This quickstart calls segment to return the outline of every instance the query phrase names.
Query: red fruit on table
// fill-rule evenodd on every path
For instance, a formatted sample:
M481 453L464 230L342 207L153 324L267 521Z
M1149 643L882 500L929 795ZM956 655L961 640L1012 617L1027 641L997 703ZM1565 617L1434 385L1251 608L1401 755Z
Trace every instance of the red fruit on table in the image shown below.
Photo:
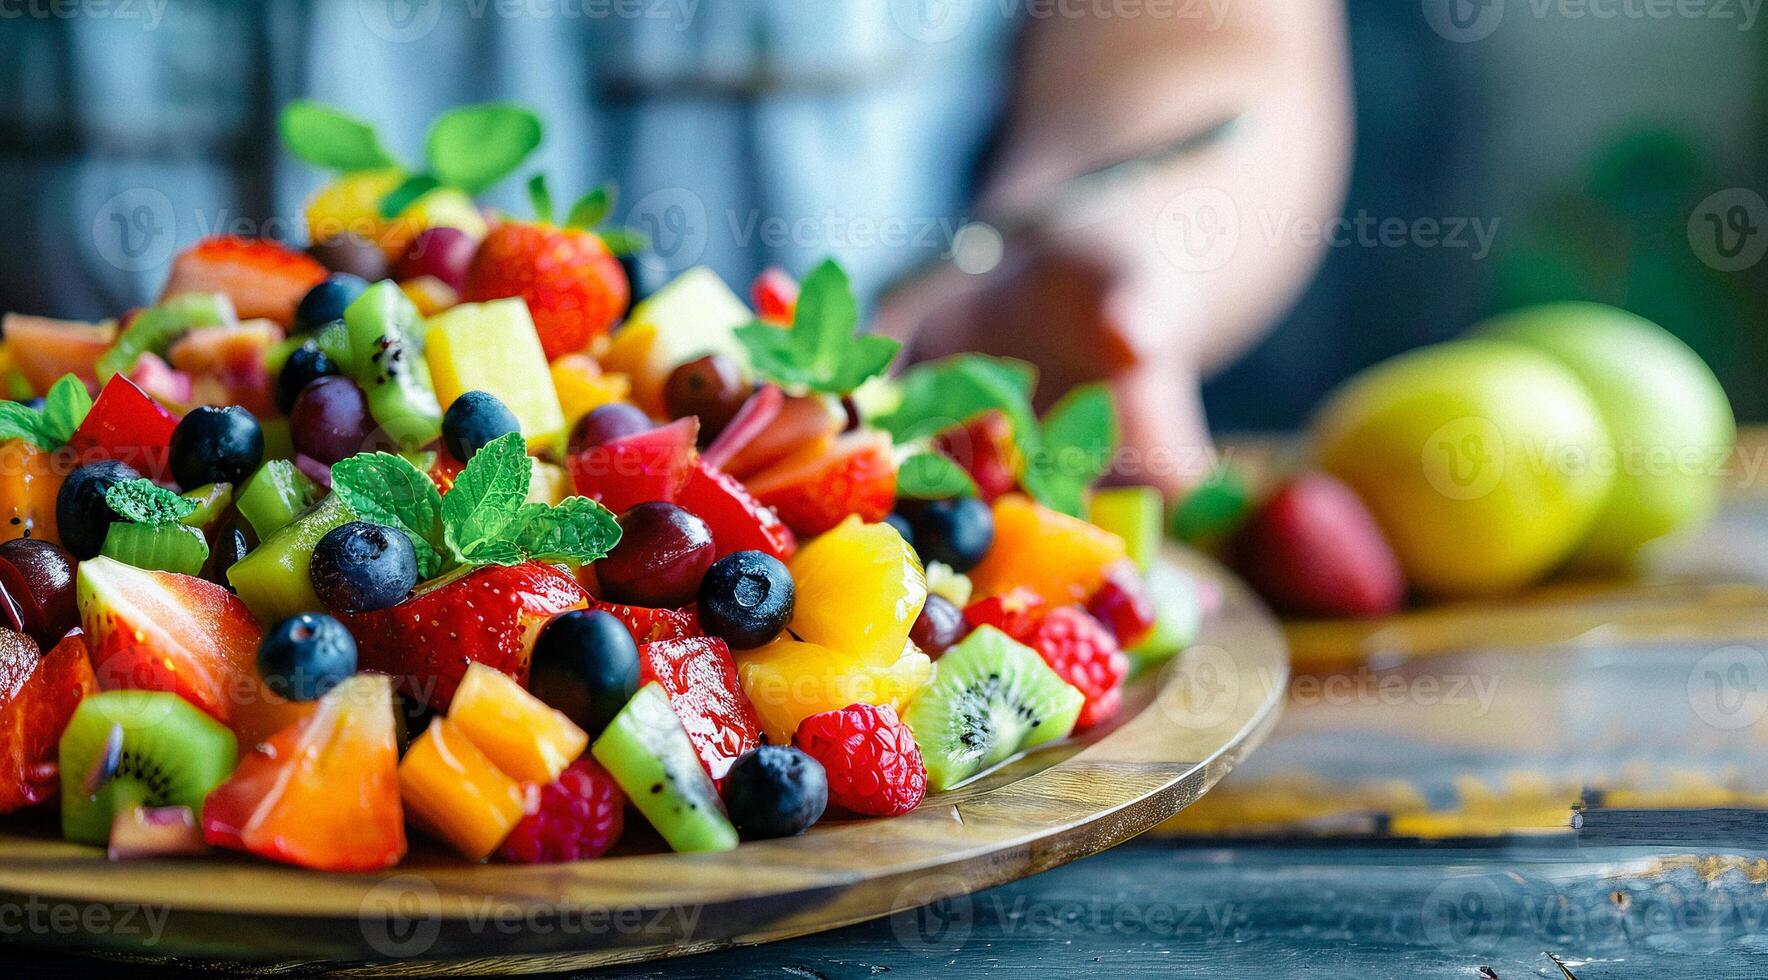
M160 405L127 377L116 375L100 391L85 419L69 440L68 445L76 451L82 464L100 459L112 459L128 464L142 474L163 479L169 472L169 442L179 418Z
M0 543L0 588L17 609L23 630L33 638L41 649L51 648L79 624L75 582L75 560L65 549L45 539L19 538Z
M187 292L223 293L230 297L240 320L265 318L287 328L297 306L308 290L326 277L327 269L312 257L271 240L216 235L199 241L176 256L161 298Z
M268 320L258 319L194 330L177 340L167 352L166 358L172 366L192 378L192 398L197 404L239 405L261 418L268 418L277 413L273 379L265 368L265 359L270 349L284 338L282 329Z
M82 635L76 632L67 636L45 655L39 655L39 647L22 634L0 630L0 814L52 799L59 787L58 741L80 700L97 690Z
M193 382L188 374L174 369L163 359L150 351L143 351L137 357L135 364L127 374L127 378L154 400L163 404L179 406L187 406L194 403Z
M715 781L723 778L736 758L760 744L760 721L737 679L735 661L726 643L718 638L700 637L654 642L640 645L640 685L655 681L661 685L675 714L681 721L706 770Z
M231 723L237 702L256 687L256 656L262 629L243 602L227 589L200 578L171 572L142 570L104 556L80 563L78 576L81 616L97 681L102 689L139 689L172 692L223 723Z
M788 559L797 548L796 537L774 510L757 501L738 480L701 460L677 497L677 503L703 520L712 533L718 558L742 550L759 550L782 560Z
M940 433L933 442L936 449L956 462L970 474L983 500L989 502L1018 488L1017 465L1018 456L1010 420L1002 412L990 410L965 423Z
M208 796L201 811L204 838L209 844L241 850L269 859L323 871L371 871L395 865L405 853L406 843L397 776L398 755L391 682L384 676L358 673L323 695L314 711L244 754L234 774Z
M587 449L627 437L649 432L657 427L643 411L626 402L610 402L585 413L573 426L567 445L567 455L575 455Z
M537 632L554 614L589 606L589 596L574 579L554 566L530 561L516 566L484 566L454 577L437 580L397 605L381 610L340 616L358 643L358 668L392 675L402 693L439 711L445 710L469 665L481 662L525 683L530 655Z
M784 398L774 415L760 431L752 434L742 446L734 450L726 462L722 455L714 455L714 463L739 479L745 480L792 455L808 451L813 447L826 447L845 427L847 419L840 402L828 396L812 394L803 396Z
M539 223L507 221L492 230L479 247L467 273L462 301L475 302L519 296L527 302L546 357L550 360L587 348L594 339L605 334L625 311L630 297L628 280L618 260L593 231L558 227Z
M617 518L623 534L610 552L593 565L603 599L655 607L678 607L693 601L707 570L715 559L715 545L705 522L676 504L653 500L628 509Z
M828 447L813 446L745 480L748 489L762 503L773 508L788 527L801 537L812 537L834 527L849 515L857 514L867 524L880 521L891 512L896 492L896 460L890 435L876 430L858 430L840 436Z
M573 763L553 783L541 788L536 810L526 815L511 831L497 852L501 859L515 863L550 863L590 859L602 855L618 841L624 829L625 796L613 778L592 758L586 756Z
M569 457L566 462L577 493L598 501L617 515L639 504L654 501L673 501L692 473L698 457L696 442L699 424L696 418L686 418L665 426L585 448Z
M1279 611L1292 615L1322 617L1371 617L1395 612L1403 602L1406 587L1398 559L1364 504L1347 485L1323 473L1305 473L1279 486L1228 541L1226 552L1230 565Z
M993 626L1009 636L1022 641L1044 614L1044 599L1027 589L1014 589L1000 595L987 597L973 602L962 611L970 630L986 625Z
M912 733L889 705L853 704L843 709L811 715L801 722L793 740L795 745L825 768L830 802L854 814L877 817L899 815L913 810L925 796L927 776L921 753Z
M423 230L415 236L394 268L394 278L401 281L413 280L427 276L436 278L456 292L464 290L467 274L479 244L463 230L448 226L438 226Z

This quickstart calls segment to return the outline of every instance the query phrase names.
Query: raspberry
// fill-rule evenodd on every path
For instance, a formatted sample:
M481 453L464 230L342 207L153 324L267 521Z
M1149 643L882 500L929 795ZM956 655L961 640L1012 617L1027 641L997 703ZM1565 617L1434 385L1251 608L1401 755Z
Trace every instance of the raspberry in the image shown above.
M800 749L823 765L827 775L829 799L842 808L863 816L896 816L913 810L926 794L926 769L913 735L891 707L854 704L843 709L811 715L802 721L793 740Z
M617 842L623 830L625 798L612 777L591 758L583 757L564 770L557 780L540 790L538 806L515 826L498 851L501 858L514 863L551 863L599 857Z
M1043 601L1036 594L1024 589L1013 589L1007 593L978 600L965 607L963 613L965 621L972 630L983 625L994 626L1013 638L1023 640L1043 614Z
M1087 610L1113 633L1120 647L1131 648L1145 640L1155 628L1156 611L1147 586L1132 563L1125 561L1115 564L1107 570L1104 583L1088 602Z
M1075 727L1077 732L1108 719L1120 708L1123 683L1128 673L1129 661L1107 628L1077 606L1063 606L1049 611L1021 641L1035 649L1058 675L1082 692L1086 700Z

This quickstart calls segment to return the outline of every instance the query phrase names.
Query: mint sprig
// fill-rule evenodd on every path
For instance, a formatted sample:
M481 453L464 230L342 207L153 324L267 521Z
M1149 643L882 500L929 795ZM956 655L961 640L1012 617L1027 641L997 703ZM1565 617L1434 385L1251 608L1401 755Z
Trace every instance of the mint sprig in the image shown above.
M613 515L598 503L574 495L555 505L526 501L533 472L522 435L510 432L481 448L458 475L448 494L442 495L428 476L404 457L383 453L364 453L341 461L332 467L333 489L359 518L398 529L411 539L425 579L459 566L512 565L530 560L586 563L605 556L621 536Z
M197 510L197 502L159 486L143 477L114 484L105 491L104 499L110 509L125 520L132 523L153 526L177 524Z
M39 411L19 402L0 402L0 441L23 439L43 451L54 450L66 444L84 420L93 403L85 384L72 374L67 374L55 382L45 396L43 407Z
M397 163L382 146L371 124L314 100L301 99L289 103L279 116L279 129L285 143L296 156L315 165L344 172L396 167Z
M899 341L859 331L858 309L847 275L833 259L826 259L812 270L803 281L790 328L784 329L757 320L737 329L737 338L748 350L752 365L760 375L785 387L846 395L886 369L901 348Z
M1040 421L1031 407L1037 377L1034 369L1023 361L979 355L960 355L910 369L899 381L903 397L898 408L873 422L890 432L899 445L924 440L987 411L998 410L1008 418L1023 465L1018 477L1025 490L1046 506L1074 516L1082 515L1086 489L1107 470L1119 437L1116 414L1108 389L1098 384L1083 385L1068 392Z

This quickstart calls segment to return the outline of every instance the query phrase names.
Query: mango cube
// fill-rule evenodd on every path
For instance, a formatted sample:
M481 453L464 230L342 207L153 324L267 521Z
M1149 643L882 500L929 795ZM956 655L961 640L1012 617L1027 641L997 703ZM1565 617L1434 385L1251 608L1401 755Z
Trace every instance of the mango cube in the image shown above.
M451 844L468 860L481 860L492 854L525 814L530 791L502 771L448 718L436 718L421 736L413 742L398 767L399 792L406 810L423 828Z
M426 335L426 357L439 403L446 406L466 391L483 390L498 398L516 416L531 452L560 445L564 441L566 424L552 381L548 365L526 303L517 297L476 304L461 304L430 318Z
M474 663L468 668L449 707L448 720L471 741L503 773L520 781L547 785L586 750L589 743L588 735L565 715L536 698L511 677L484 664Z

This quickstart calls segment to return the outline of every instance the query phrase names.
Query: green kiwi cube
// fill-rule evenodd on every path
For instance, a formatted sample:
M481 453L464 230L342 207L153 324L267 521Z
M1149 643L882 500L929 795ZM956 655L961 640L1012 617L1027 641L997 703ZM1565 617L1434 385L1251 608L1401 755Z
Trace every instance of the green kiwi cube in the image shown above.
M273 623L302 612L320 611L324 608L311 585L309 570L313 549L327 532L356 518L349 508L338 495L328 495L268 538L228 570L228 581L255 616L262 622Z
M318 494L318 486L289 460L272 458L264 462L243 484L238 495L236 507L250 524L260 540L267 539L288 524L313 503Z
M716 789L662 688L655 681L639 689L592 746L591 754L611 774L635 806L676 852L728 851L738 846L738 834L726 815Z
M209 555L209 547L201 531L182 523L151 525L115 521L110 526L101 547L101 555L142 569L174 572L187 575L199 575Z
M204 799L232 773L238 756L235 735L224 726L174 694L156 691L116 690L93 695L80 702L61 737L58 748L63 836L72 842L105 845L116 813L133 806L185 806L200 814ZM112 730L121 731L120 751L112 752ZM95 774L100 766L110 771Z

